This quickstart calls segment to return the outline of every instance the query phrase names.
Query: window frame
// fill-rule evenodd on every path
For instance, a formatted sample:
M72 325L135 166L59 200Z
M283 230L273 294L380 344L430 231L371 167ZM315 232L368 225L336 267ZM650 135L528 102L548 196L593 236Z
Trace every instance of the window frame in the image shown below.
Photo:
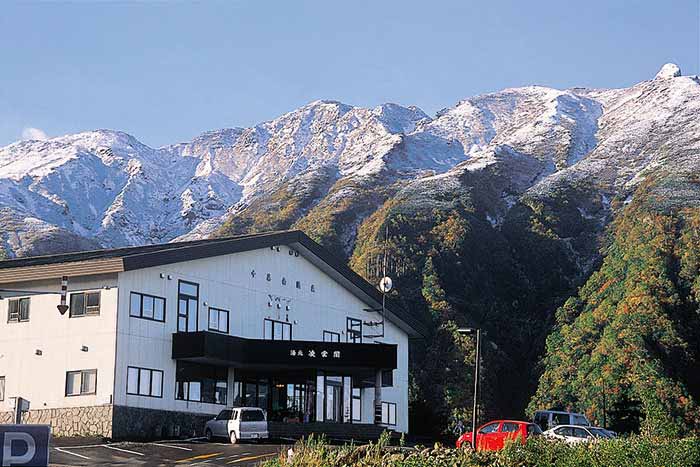
M163 398L164 375L164 371L156 369L143 367L138 367L129 365L127 366L126 387L126 394L136 396L156 398ZM149 374L149 390L150 394L144 394L140 393L141 383L141 370L147 371ZM129 392L129 369L133 369L137 370L136 393L132 392ZM160 395L153 395L153 377L154 373L160 373L161 378L160 381Z
M192 375L192 370L195 364L182 362L182 366L178 361L175 374L175 390L174 399L180 401L217 405L228 405L228 391L229 385L227 369L222 369L213 365L202 364L202 367ZM223 400L216 401L217 390L219 382L224 384L225 390L223 393ZM199 398L195 399L191 397L193 383L197 383L199 390ZM216 373L221 371L221 374L216 374L211 377L206 377L199 372L200 369ZM211 395L213 400L205 400L205 395Z
M264 318L263 329L263 339L270 340L293 341L293 328L292 324L284 321L275 320L270 318ZM285 338L277 339L275 337L275 324L279 324L283 326L287 326L289 331L289 339L283 339ZM271 322L271 328L272 336L268 339L267 332L267 322ZM282 332L282 337L284 337L284 329Z
M199 300L200 284L185 280L179 278L178 285L177 320L176 325L177 332L198 332L199 314ZM195 322L194 331L190 331L190 300L194 300L196 303L196 309L194 313L194 318ZM182 284L187 284L196 287L196 295L192 295L182 292ZM180 303L183 299L186 304L185 315L182 314L180 308ZM180 318L185 318L185 330L180 329Z
M346 317L346 343L362 343L362 329L363 323L361 319L349 317ZM359 331L350 325L357 325L359 322Z
M8 323L15 323L30 322L30 305L31 304L30 297L20 297L18 298L12 298L8 299L7 320ZM26 307L27 317L24 319L22 319L22 303L27 303ZM12 317L11 307L12 307L15 302L17 305L16 319Z
M65 387L64 388L65 397L74 397L90 395L97 395L97 369L83 369L81 370L74 370L66 371ZM68 394L68 376L71 374L80 374L79 390L81 392ZM86 373L94 373L94 392L83 392L83 378Z
M478 429L478 434L483 434L485 435L498 432L500 428L501 422L493 422L485 425ZM490 427L494 427L493 430L489 431L483 431Z
M92 316L100 316L101 310L101 290L91 290L89 291L81 291L73 292L69 294L69 318L76 318ZM83 312L79 314L75 314L75 309L73 305L73 296L83 295ZM89 311L88 308L96 308L94 307L88 307L88 295L93 295L97 293L98 299L97 311Z
M351 412L351 422L362 422L362 388L358 387L351 387L351 402L350 406ZM359 410L355 414L355 400L359 401ZM355 390L359 391L359 395L355 396Z
M340 343L340 334L341 333L332 331L324 330L323 333L323 342L335 342ZM326 337L328 336L332 336L338 340L327 340Z
M520 424L511 422L503 422L499 428L499 432L504 433L515 433L519 431L520 429ZM506 427L511 428L515 428L506 430Z
M397 426L397 404L393 402L382 401L382 413L381 417L383 425L392 426ZM384 421L384 409L385 405L387 408L387 422ZM394 417L393 423L391 423L391 410L393 407L393 413Z
M167 301L165 297L162 297L135 291L130 291L129 302L129 316L135 318L164 323L166 322ZM153 314L153 318L148 317L143 314L144 306L143 308L144 299L145 297L152 298L154 303ZM140 298L140 314L138 315L132 313L132 296L137 294ZM163 300L163 320L155 318L156 312L156 299Z
M208 306L207 321L207 327L208 331L210 331L225 334L229 334L230 328L230 310ZM226 314L226 328L225 330L213 328L211 326L211 315L212 311L219 313L218 322L221 322L220 318L222 312Z

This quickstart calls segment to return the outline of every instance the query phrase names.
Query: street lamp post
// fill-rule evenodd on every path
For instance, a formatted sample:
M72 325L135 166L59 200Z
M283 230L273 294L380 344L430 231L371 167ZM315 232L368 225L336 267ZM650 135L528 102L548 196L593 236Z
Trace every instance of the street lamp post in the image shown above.
M479 382L481 355L481 329L477 328L462 328L457 330L460 334L467 335L476 334L476 350L474 376L474 394L473 401L472 424L472 447L475 451L477 448L476 442L477 438L477 415L479 391Z

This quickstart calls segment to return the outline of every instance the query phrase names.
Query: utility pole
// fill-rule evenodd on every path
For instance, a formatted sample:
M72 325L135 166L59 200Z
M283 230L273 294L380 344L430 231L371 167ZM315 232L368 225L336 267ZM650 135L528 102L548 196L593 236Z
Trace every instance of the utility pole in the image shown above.
M463 328L458 330L459 333L465 335L476 334L475 364L474 369L474 390L472 418L472 447L476 452L477 448L477 436L478 414L479 382L480 374L481 352L481 329L477 328Z
M602 384L603 386L602 396L603 408L603 428L606 429L607 422L606 419L606 414L607 410L606 405L606 389L604 380Z

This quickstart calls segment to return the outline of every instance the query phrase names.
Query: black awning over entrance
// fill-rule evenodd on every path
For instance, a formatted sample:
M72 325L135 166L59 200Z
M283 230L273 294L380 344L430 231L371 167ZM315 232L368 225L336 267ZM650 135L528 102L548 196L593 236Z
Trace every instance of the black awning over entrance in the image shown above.
M366 370L397 369L397 346L386 344L370 344L306 341L293 341L250 339L204 331L173 334L172 355L173 359L244 368L283 370L316 369L354 374Z

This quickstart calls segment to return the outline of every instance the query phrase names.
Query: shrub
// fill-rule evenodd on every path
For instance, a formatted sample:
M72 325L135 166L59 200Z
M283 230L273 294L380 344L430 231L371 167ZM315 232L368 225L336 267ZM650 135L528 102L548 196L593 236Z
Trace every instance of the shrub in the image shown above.
M293 448L294 454L289 463L284 452L277 458L264 463L265 467L476 467L691 467L700 465L700 438L673 439L638 436L578 445L570 445L541 438L530 439L526 445L510 442L503 451L495 452L477 452L448 448L436 444L433 448L417 447L412 449L390 446L388 434L384 434L376 443L360 446L349 445L331 446L323 438L313 437L297 442Z

